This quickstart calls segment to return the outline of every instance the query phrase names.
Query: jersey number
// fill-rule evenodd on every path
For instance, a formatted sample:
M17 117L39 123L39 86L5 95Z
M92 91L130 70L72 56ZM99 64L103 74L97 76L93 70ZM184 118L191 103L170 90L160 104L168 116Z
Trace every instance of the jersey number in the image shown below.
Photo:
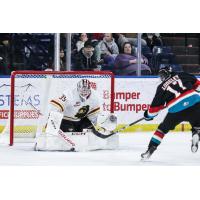
M64 102L66 101L66 96L64 94L60 97L59 98L60 100Z
M170 86L167 87L167 91L168 91L174 94L176 98L177 97L181 94L181 93L174 89ZM185 88L187 87L183 86L183 84L181 80L179 79L177 80L172 83L173 85L177 85L183 90L187 89Z

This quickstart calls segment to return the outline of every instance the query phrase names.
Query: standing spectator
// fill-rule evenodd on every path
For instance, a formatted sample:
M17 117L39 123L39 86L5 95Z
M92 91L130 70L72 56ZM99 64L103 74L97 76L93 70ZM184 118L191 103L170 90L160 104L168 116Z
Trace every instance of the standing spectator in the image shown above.
M76 46L78 53L84 46L84 44L87 40L88 42L88 35L85 33L81 33L80 36L79 41L77 41Z
M132 51L133 51L131 43L127 42L125 42L123 48L123 53L120 54L116 57L115 62L115 66L116 74L121 75L136 75L138 65L137 64L137 57L133 55ZM141 74L144 75L150 75L151 73L150 67L146 64L148 64L148 59L143 56L142 55L141 64Z
M127 37L126 34L120 33L115 33L115 38L117 39L117 43L120 49L123 53L123 47L125 42L129 42L131 45L136 46L137 46L137 37ZM141 39L141 45L143 46L147 45L146 41L143 39Z
M152 50L154 46L163 46L163 42L161 38L159 33L147 33L145 39L147 43L147 46L149 46L151 50Z
M105 64L112 65L114 64L115 59L119 53L119 50L117 44L116 44L112 35L112 33L105 33L104 36L103 40L99 43L101 57L104 61Z
M94 47L93 47L91 42L89 40L84 44L84 48L81 49L75 57L74 70L98 70L98 62L95 54Z

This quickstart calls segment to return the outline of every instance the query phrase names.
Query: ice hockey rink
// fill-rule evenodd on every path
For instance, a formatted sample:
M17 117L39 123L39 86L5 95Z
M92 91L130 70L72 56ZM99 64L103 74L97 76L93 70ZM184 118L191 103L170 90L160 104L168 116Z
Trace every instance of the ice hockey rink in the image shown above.
M140 133L124 134L120 134L119 143L119 150L102 150L86 152L37 152L33 151L33 143L29 143L23 144L22 143L14 144L14 146L10 147L6 145L0 145L0 165L35 166L78 166L82 165L89 166L157 166L191 166L200 165L200 151L195 154L191 152L190 148L191 142L191 133L187 132L183 133L168 133L163 140L162 144L159 147L155 152L150 160L146 161L141 161L140 156L146 149L153 132L144 133Z

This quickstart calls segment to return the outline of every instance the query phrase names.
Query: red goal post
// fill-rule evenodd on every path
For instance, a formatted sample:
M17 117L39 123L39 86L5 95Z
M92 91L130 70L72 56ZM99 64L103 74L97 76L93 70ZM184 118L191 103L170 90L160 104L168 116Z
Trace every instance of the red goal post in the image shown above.
M14 142L15 126L17 120L15 120L16 112L15 106L16 102L16 89L18 85L18 79L22 79L21 83L25 84L28 79L28 81L34 79L37 81L41 82L40 86L46 85L46 90L47 94L43 93L43 96L47 96L46 95L50 98L49 91L52 87L63 81L63 84L65 80L69 82L66 86L71 87L76 81L73 80L76 79L87 78L93 80L94 84L98 83L97 84L98 88L96 93L104 91L103 90L104 87L106 91L109 91L109 98L110 112L113 113L114 111L114 88L115 90L114 81L114 76L112 72L106 71L14 71L11 75L10 104L10 108L9 113L10 117L9 122L9 134L10 138L9 144L12 146ZM59 80L58 82L52 83L52 82L54 78ZM45 107L48 102L43 102ZM24 121L28 121L29 120L24 117ZM45 79L47 83L46 84L44 80L42 79ZM35 107L31 104L30 102L30 106ZM55 92L58 90L54 88ZM21 93L24 93L24 91L21 91ZM36 111L40 114L40 111ZM49 80L46 79L51 79L48 83ZM50 83L51 82L51 86L50 86L49 82ZM25 94L20 94L20 95L24 95ZM45 99L45 97L41 98Z

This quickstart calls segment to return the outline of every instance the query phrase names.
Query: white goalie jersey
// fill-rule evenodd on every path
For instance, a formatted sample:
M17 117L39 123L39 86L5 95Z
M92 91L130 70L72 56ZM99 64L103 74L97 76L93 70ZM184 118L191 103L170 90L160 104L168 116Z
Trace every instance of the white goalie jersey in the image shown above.
M77 89L75 89L71 91L64 91L62 95L60 97L51 100L51 110L56 111L62 112L64 115L63 119L71 121L80 121L83 117L88 117L89 120L95 124L96 124L97 117L99 112L100 112L100 107L95 91L91 91L90 95L85 99L82 98L77 91Z
M62 119L74 122L78 122L87 117L95 127L97 125L97 121L100 110L100 105L95 91L90 88L90 83L87 79L83 79L77 84L77 88L71 91L65 90L58 98L54 98L50 101L51 105L50 112L47 124L46 131L46 135L40 135L36 141L36 145L35 149L38 150L75 150L77 151L85 149L85 150L104 149L102 148L111 149L118 147L118 135L113 135L107 139L103 139L98 137L93 133L92 129L86 129L81 132L63 132L60 128L60 126ZM107 118L103 123L107 122L111 118L107 117Z

